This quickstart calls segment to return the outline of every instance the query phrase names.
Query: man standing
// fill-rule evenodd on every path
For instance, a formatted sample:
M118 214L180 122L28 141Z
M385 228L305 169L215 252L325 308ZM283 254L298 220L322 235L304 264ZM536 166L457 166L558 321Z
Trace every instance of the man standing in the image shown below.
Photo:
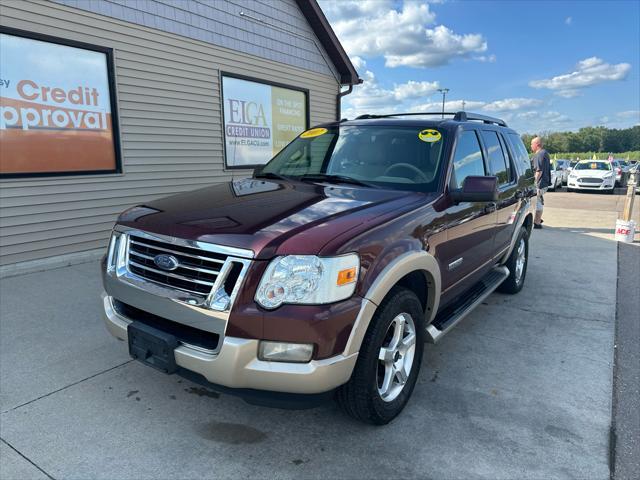
M531 140L531 149L534 153L532 160L532 166L535 173L535 180L537 191L537 197L534 221L534 228L538 229L542 229L542 216L544 204L544 195L551 183L551 171L550 158L548 152L543 147L543 143L541 137L536 137Z

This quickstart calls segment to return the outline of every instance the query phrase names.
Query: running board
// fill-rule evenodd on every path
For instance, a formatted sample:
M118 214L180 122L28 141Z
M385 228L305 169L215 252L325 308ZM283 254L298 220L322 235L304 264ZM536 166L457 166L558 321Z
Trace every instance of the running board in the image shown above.
M426 327L427 341L432 343L436 343L478 305L492 293L508 277L510 272L506 266L498 266L493 269L469 290L462 295L455 303L447 307L437 315L433 322Z

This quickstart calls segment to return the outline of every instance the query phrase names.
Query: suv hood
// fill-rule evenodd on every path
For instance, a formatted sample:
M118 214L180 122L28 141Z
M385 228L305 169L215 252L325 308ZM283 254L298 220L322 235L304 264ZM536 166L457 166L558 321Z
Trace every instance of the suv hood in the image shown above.
M434 198L421 193L332 185L257 179L244 179L229 182L169 197L127 210L118 218L118 224L152 233L252 250L257 258L269 258L281 254L316 254L331 240L341 234L366 222L374 226L391 212L401 213L419 202L423 203Z

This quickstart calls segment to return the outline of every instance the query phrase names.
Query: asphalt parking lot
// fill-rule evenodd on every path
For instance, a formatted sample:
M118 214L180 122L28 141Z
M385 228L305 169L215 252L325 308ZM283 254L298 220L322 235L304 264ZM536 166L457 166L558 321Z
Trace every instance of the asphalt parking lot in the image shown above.
M97 262L7 278L0 285L0 478L119 478L364 478L609 478L617 264L613 228L624 197L557 192L548 194L544 230L532 232L529 272L523 292L515 296L494 294L436 346L428 345L417 388L405 412L388 427L369 427L350 420L331 404L307 411L288 411L252 406L232 396L220 395L176 376L167 376L129 360L126 346L107 334L100 317L100 280Z

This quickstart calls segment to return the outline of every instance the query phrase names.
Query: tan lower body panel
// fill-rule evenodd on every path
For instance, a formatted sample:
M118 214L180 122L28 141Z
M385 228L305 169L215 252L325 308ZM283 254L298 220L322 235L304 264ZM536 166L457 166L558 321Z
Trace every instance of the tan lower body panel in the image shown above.
M357 359L357 352L349 355L339 355L326 359L302 363L268 362L257 359L259 340L230 337L225 337L221 348L218 354L208 354L183 345L174 350L177 365L191 371L201 374L210 382L232 388L246 388L288 393L311 394L327 392L345 383L349 380ZM127 327L131 320L120 315L113 307L111 297L103 293L105 324L113 336L127 341Z

